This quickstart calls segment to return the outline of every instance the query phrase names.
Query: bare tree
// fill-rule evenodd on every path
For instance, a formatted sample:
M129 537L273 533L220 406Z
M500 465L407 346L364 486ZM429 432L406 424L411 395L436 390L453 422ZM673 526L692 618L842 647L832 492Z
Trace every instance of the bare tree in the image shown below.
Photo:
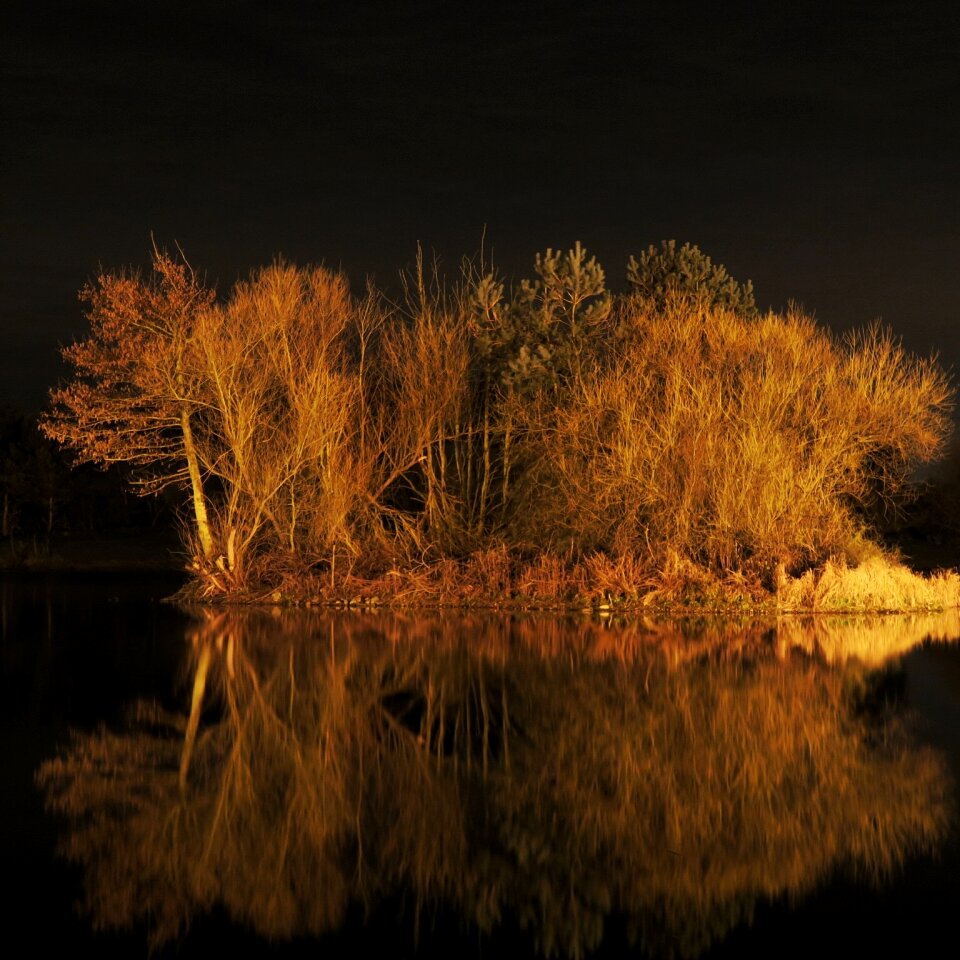
M142 493L155 492L176 483L190 488L195 526L205 560L216 552L208 517L196 433L204 417L206 384L194 353L194 334L199 317L210 308L214 296L185 260L177 260L154 248L151 277L145 278L136 272L104 273L80 292L89 307L90 336L63 349L63 356L74 369L74 379L51 392L52 409L41 421L43 433L74 449L79 460L104 464L125 462L139 468L138 480Z

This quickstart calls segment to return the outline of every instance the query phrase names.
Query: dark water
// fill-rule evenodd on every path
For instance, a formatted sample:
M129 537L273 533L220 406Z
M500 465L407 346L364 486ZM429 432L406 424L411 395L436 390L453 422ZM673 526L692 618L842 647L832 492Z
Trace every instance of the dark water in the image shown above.
M960 902L956 783L960 781L960 650L958 618L738 625L584 624L557 619L443 618L266 611L191 616L159 601L177 582L136 578L0 581L2 625L3 867L13 892L4 906L9 937L30 943L30 953L87 947L105 956L200 956L232 949L263 956L440 955L756 956L927 953L952 934Z

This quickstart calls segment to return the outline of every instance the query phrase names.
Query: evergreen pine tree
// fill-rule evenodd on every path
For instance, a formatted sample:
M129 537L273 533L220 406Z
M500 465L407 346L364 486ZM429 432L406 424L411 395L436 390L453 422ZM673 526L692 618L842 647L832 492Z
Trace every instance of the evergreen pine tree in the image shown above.
M751 280L742 285L730 276L724 266L715 264L695 245L686 243L678 249L675 240L661 241L659 249L652 245L637 258L631 256L627 266L627 280L632 290L663 305L669 292L678 291L698 297L705 296L709 304L726 307L747 318L753 318L758 314Z

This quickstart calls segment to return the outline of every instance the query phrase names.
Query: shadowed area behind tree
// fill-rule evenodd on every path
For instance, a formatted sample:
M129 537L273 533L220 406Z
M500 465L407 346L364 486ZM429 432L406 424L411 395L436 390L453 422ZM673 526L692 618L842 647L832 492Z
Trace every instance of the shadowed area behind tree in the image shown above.
M130 488L129 471L118 465L104 471L89 463L77 465L71 453L39 432L36 418L12 409L0 410L0 566L8 568L50 568L99 569L132 565L171 566L170 552L178 545L174 534L175 508L169 498L141 499Z

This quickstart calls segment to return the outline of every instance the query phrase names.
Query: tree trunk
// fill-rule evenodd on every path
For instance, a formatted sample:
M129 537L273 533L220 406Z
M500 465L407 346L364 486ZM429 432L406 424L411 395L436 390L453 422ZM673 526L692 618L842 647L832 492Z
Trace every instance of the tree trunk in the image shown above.
M190 421L190 412L184 405L181 409L181 424L185 453L191 485L194 510L198 533L205 560L213 560L214 546L207 513L205 498L203 492L197 456Z
M480 493L479 508L476 524L476 530L479 535L483 535L486 524L487 510L492 467L491 446L491 433L490 414L489 393L485 393L484 397L483 420L483 474Z

